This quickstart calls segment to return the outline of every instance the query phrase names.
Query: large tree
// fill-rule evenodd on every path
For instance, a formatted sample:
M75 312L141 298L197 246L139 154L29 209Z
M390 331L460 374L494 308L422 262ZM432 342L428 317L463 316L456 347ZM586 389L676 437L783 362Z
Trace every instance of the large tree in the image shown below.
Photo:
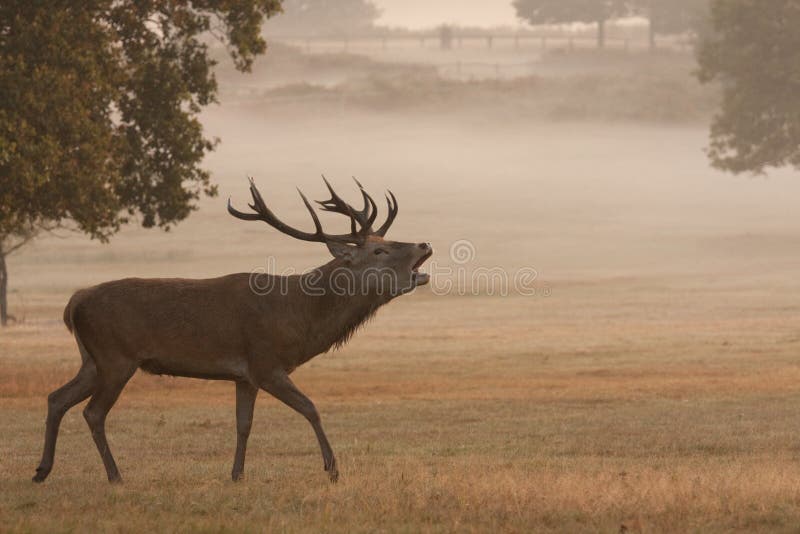
M624 0L514 0L513 4L519 17L535 25L546 24L565 24L577 22L597 24L597 48L603 48L605 44L605 22L611 18L626 15L630 13L631 2Z
M712 120L709 156L714 166L732 172L763 172L766 168L790 165L800 169L800 30L800 4L795 0L714 0L711 6L710 31L704 35L698 48L699 78L705 82L716 80L723 86L721 108Z
M260 30L265 18L280 11L280 0L85 0L78 2L27 0L4 0L0 5L0 311L4 325L7 320L6 291L8 279L5 257L41 232L66 226L105 241L134 217L145 227L167 227L189 215L201 194L216 194L208 172L199 165L205 154L214 148L214 141L204 137L198 114L202 107L214 102L217 89L208 43L215 38L227 47L238 70L249 71L254 57L266 49Z

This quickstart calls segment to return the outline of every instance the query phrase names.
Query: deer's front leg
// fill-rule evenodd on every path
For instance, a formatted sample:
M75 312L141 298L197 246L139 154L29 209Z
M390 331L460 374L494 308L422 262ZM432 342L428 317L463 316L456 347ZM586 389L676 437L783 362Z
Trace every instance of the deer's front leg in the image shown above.
M251 429L255 402L258 389L248 382L236 382L236 416L237 438L236 450L232 472L232 481L242 480L246 448L249 435Z
M336 482L339 476L334 455L321 424L320 417L312 401L301 392L296 387L284 371L276 370L270 376L262 385L263 389L302 415L310 422L319 442L324 462L324 468L328 473L331 481Z

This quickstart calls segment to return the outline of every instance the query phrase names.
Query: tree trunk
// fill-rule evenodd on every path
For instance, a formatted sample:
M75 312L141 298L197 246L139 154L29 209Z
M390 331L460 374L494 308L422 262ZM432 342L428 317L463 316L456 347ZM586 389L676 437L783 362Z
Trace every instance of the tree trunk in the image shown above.
M6 326L8 322L7 294L8 280L8 274L5 253L0 249L0 326Z
M605 46L605 20L606 19L602 18L597 20L597 48L602 50Z

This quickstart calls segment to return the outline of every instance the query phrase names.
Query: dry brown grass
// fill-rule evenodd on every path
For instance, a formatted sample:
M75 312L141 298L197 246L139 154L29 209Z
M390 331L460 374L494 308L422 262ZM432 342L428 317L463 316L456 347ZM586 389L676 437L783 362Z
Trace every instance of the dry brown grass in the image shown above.
M244 484L227 482L234 441L232 387L228 384L137 375L112 413L108 432L126 483L110 488L78 408L69 413L63 426L55 471L43 487L28 482L38 459L46 392L70 377L77 367L77 353L68 334L58 323L34 318L0 336L0 410L2 414L2 509L7 529L59 531L91 529L131 531L165 528L180 530L391 531L554 531L597 530L660 531L793 530L800 515L800 460L795 438L800 430L800 367L792 360L800 343L796 335L797 310L784 310L767 319L753 319L745 310L722 317L669 320L616 310L613 329L608 328L602 294L622 291L633 282L625 280L592 295L562 286L560 298L411 296L390 306L345 351L324 356L297 372L297 381L317 402L342 465L342 482L331 486L324 476L313 435L303 419L264 395L259 402ZM418 317L436 313L443 325L438 335L411 329ZM667 294L656 291L639 296L665 305L662 316L669 316ZM582 317L565 324L563 317L577 302L583 300ZM57 316L59 299L54 297L46 317Z

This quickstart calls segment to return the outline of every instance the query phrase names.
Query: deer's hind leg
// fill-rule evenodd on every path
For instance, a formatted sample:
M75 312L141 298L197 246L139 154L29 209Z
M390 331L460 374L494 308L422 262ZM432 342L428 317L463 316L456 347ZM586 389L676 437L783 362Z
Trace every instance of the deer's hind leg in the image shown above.
M118 398L122 390L137 369L137 365L132 362L118 361L116 366L105 366L99 371L94 392L83 413L101 457L110 482L121 482L121 477L108 444L105 432L105 421L108 413Z
M36 482L43 482L51 471L53 466L56 443L61 421L68 410L88 397L93 393L97 377L97 371L94 362L89 359L85 359L82 366L75 377L67 383L51 393L48 397L48 410L46 422L44 448L41 461L32 480Z

